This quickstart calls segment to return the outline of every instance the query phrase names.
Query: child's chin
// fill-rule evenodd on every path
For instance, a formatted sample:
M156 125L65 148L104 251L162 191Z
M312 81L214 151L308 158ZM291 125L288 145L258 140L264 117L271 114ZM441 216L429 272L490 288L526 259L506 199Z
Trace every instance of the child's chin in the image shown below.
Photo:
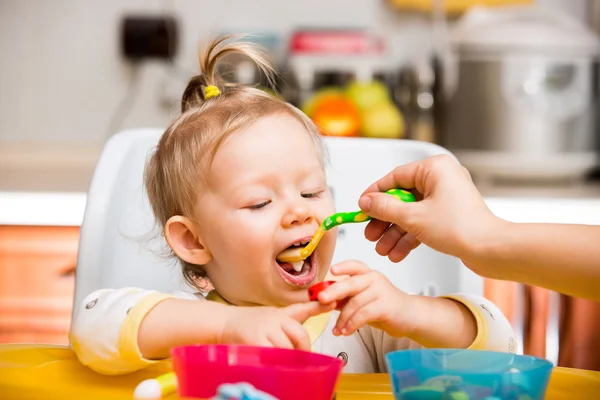
M311 300L309 300L308 289L304 288L299 288L296 290L292 290L288 291L280 296L279 295L278 303L282 306L288 306L294 304L307 302Z

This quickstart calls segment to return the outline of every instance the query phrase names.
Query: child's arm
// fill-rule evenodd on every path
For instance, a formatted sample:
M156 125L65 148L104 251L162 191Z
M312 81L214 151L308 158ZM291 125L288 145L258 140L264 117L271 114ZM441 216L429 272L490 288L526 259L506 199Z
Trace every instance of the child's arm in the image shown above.
M381 329L393 337L406 337L426 347L469 348L508 351L515 352L516 342L512 329L503 314L490 302L480 297L461 294L442 298L431 298L423 296L409 295L399 290L384 276L378 272L372 271L364 264L356 261L348 261L331 267L333 275L347 275L351 277L338 282L319 294L319 302L326 304L344 299L349 299L342 309L334 330L334 334L350 335L363 326L368 325Z
M308 350L310 346L308 335L301 324L311 316L330 311L333 307L312 302L294 305L281 309L269 307L234 307L181 292L177 296L134 288L126 288L117 290L99 290L88 296L74 317L69 335L72 347L81 362L97 372L110 375L124 374L141 369L169 356L170 349L176 346L191 344L228 343L248 344Z
M518 350L516 336L509 322L502 312L493 303L486 299L478 296L466 294L454 294L454 295L437 298L433 298L422 296L415 296L416 313L415 328L407 337L424 347L433 348L467 348L479 350L488 350L514 353Z
M405 332L405 336L425 347L436 348L468 348L475 340L479 331L475 317L469 309L463 303L445 298L435 298L423 296L411 295L411 302L413 310L409 331Z
M161 343L165 346L173 340L176 332L194 332L199 341L212 342L218 334L219 326L226 314L225 305L199 300L195 295L179 292L175 295L136 288L124 288L116 290L99 290L87 296L73 319L69 335L71 346L82 363L101 373L113 375L127 373L140 369L152 364L157 360L168 356L168 351L161 351L156 342L163 336L166 340ZM203 329L181 329L191 327L197 319L176 312L159 327L154 327L154 331L148 331L153 326L145 324L146 317L152 317L155 311L161 312L168 303L179 306L188 311L192 308L203 315Z
M164 359L170 356L169 352L172 347L196 343L220 343L223 327L226 323L228 314L232 311L229 306L209 301L193 301L173 298L162 301L158 304L138 323L139 328L137 340L140 352L146 359Z

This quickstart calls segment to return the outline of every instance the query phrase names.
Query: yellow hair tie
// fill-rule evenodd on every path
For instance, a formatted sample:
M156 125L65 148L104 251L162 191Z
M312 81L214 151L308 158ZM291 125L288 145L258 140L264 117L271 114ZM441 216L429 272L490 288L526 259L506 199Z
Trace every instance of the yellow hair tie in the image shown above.
M215 86L211 85L205 88L205 99L209 99L210 98L219 96L221 93L219 89Z

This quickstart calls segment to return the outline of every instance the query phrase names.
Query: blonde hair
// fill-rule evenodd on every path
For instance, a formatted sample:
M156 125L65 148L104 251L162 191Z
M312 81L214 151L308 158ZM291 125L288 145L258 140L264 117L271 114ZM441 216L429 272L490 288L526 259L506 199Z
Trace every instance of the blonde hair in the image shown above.
M217 73L217 65L227 55L240 54L250 58L259 68L273 87L275 72L274 67L260 47L252 43L241 41L242 36L230 35L216 38L201 50L199 58L200 74L191 78L182 96L181 105L181 114L167 127L145 169L145 184L150 204L158 223L163 227L171 216L180 215L193 219L195 205L201 193L201 185L206 182L206 174L219 148L230 136L241 128L246 127L264 117L277 114L289 115L301 122L315 142L317 151L323 156L320 131L310 118L296 108L282 100L261 90L224 81ZM201 290L199 283L207 278L203 266L190 264L180 259L184 279ZM220 92L218 96L206 98L207 86L216 86Z

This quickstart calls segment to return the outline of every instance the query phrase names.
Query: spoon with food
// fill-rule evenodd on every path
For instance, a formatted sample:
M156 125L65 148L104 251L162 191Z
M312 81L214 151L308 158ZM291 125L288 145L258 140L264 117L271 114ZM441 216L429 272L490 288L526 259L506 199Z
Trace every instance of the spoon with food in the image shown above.
M356 223L368 221L372 218L360 210L355 212L342 212L333 214L325 219L308 244L304 247L291 247L285 250L277 256L277 260L281 262L286 262L293 265L301 263L311 255L326 232L331 229L337 226L348 223ZM411 192L401 189L391 189L385 192L405 202L415 202L416 198Z

